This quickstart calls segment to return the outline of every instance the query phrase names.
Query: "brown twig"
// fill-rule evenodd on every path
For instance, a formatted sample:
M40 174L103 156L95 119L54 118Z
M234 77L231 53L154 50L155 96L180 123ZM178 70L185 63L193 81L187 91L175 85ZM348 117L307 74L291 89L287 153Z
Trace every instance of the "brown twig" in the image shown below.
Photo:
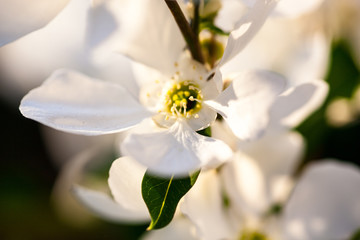
M202 53L200 43L197 34L194 33L189 23L185 17L177 1L175 0L165 0L165 1L173 16L187 44L192 56L194 60L196 60L201 63L205 63Z

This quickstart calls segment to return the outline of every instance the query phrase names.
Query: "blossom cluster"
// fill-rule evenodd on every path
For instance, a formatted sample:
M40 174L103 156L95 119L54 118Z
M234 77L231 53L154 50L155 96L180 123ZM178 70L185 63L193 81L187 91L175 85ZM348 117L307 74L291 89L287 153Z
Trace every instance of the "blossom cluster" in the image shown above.
M70 23L73 13L81 13L85 20L77 33L82 50L67 53L76 55L82 62L72 63L65 57L66 64L55 63L56 67L46 80L23 97L19 109L24 116L57 130L80 135L108 135L113 137L105 144L112 149L114 144L119 157L110 165L108 183L112 195L79 185L72 185L72 192L77 199L96 214L110 221L138 223L151 223L143 239L238 239L244 240L267 239L345 239L358 236L360 221L360 173L357 167L330 158L306 165L300 174L295 174L301 164L306 144L301 134L293 130L324 103L329 90L328 84L323 80L326 70L331 38L340 32L328 26L327 20L317 21L321 11L332 5L331 0L304 1L280 0L131 0L105 1L71 0L52 5L45 22L56 16L44 29L51 32L52 26L64 19ZM0 43L4 45L44 25L44 18L40 21L23 22L23 31L7 34L8 29L0 29L4 37ZM104 152L97 150L80 160L82 165ZM80 161L75 159L68 166L76 166ZM317 22L310 28L307 22Z

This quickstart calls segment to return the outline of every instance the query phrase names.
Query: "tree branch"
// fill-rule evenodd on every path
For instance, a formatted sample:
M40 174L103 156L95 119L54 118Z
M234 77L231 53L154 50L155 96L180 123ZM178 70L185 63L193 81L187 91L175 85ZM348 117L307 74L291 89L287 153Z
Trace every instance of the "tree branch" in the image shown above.
M193 58L193 59L198 61L199 62L204 64L205 62L203 57L199 40L196 34L193 32L191 27L189 23L186 19L177 1L175 0L165 0L165 1L173 16L187 44Z

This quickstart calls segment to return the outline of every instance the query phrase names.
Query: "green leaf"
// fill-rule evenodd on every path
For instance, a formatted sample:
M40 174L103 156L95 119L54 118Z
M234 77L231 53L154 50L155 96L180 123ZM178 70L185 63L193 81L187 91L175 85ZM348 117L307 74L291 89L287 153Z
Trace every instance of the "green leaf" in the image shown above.
M348 239L350 240L359 240L360 238L360 228L358 229L357 229L353 235Z
M202 30L206 29L214 33L215 34L223 35L228 36L229 36L230 33L228 32L226 32L221 29L213 24L212 22L208 21L204 21L200 23L200 30Z
M211 137L211 127L207 127L207 128L197 131L198 134L208 137Z
M174 178L173 176L170 178L164 178L157 176L152 175L147 171L144 176L142 183L142 195L145 202L148 208L151 218L151 222L147 230L158 229L164 227L171 222L175 212L177 205L180 200L191 188L195 183L200 171L194 173L187 177L181 178Z

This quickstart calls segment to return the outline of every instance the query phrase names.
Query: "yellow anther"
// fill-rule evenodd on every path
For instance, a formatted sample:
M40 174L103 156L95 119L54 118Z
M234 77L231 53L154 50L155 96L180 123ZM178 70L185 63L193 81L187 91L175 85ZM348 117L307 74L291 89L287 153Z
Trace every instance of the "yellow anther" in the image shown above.
M174 101L178 100L179 96L176 94L172 96L172 100Z
M188 118L193 117L195 113L196 113L201 109L202 97L199 93L198 86L193 83L189 81L183 81L181 82L176 82L168 91L164 98L166 101L165 106L165 110L167 110L170 115L169 116L181 117Z

